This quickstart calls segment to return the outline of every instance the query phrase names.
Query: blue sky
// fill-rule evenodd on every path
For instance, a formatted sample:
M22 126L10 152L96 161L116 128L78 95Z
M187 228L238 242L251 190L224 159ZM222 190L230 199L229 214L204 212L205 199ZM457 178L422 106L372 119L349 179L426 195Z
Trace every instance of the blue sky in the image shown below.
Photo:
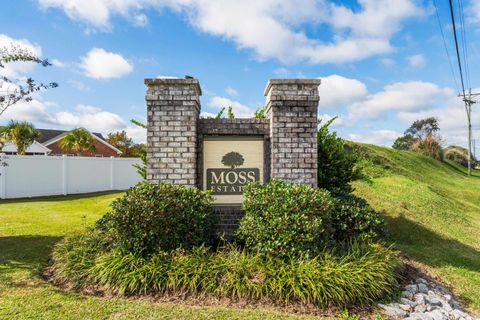
M145 120L144 78L191 75L199 79L204 93L201 99L203 113L215 113L223 106L232 105L237 116L246 117L264 103L263 90L269 78L321 78L319 114L322 118L340 116L333 128L348 139L388 146L415 119L428 116L438 116L445 144L466 144L466 117L448 61L432 2L415 0L370 0L348 1L318 0L258 0L254 1L202 0L17 0L3 3L0 15L0 46L15 44L24 46L53 62L54 66L46 68L29 65L8 65L1 73L17 77L31 76L38 80L58 82L60 87L37 94L32 102L12 106L0 119L1 124L12 118L31 121L39 128L72 128L80 126L104 133L125 129L137 141L145 140L145 133L128 122L132 118ZM463 1L465 9L465 29L468 44L471 87L479 87L478 63L480 58L480 3L474 0ZM436 0L450 55L454 58L452 31L448 13L448 0ZM473 112L474 136L480 138L477 111Z

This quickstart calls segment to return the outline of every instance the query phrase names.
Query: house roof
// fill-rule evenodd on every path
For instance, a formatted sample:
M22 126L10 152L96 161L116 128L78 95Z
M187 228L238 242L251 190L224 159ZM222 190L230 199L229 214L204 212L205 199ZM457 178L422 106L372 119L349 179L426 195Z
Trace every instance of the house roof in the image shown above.
M40 137L36 140L42 144L62 134L69 132L69 130L64 130L44 129L38 129L36 130L40 133ZM92 132L92 134L104 141L106 141L105 140L101 133L98 133Z
M26 149L26 153L49 153L51 150L43 145L36 141L35 141ZM17 148L15 144L9 142L4 145L4 147L0 150L3 152L17 152Z
M47 146L51 144L60 140L70 132L71 131L61 130L46 130L49 131L53 131L60 132L60 134L53 136L53 138L47 140L42 142L43 146ZM107 142L100 133L93 133L87 130L92 136L93 138L97 140L101 143L107 146L119 154L123 153L122 152L122 151ZM41 128L39 131L42 130Z

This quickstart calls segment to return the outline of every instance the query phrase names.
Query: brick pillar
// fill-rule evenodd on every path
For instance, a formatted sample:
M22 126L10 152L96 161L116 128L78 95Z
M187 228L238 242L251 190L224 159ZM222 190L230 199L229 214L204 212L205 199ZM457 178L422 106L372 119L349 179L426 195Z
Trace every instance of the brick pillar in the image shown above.
M146 99L147 107L147 181L154 183L161 181L179 185L197 186L197 154L198 150L197 141L197 127L200 111L200 103L199 98L201 91L198 79L144 79L147 87Z
M267 84L264 94L266 96L267 116L270 120L271 178L279 178L289 182L307 184L317 188L317 161L318 157L317 134L317 112L319 99L318 88L321 82L319 79L271 79Z

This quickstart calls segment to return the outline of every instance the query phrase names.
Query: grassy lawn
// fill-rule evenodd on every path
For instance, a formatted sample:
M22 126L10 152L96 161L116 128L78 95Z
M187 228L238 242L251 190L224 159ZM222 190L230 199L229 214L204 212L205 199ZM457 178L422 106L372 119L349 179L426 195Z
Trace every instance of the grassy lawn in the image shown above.
M480 311L480 172L476 170L471 178L467 176L464 168L451 163L444 163L410 152L401 152L378 147L366 146L374 156L391 169L385 171L374 168L378 175L372 182L355 182L356 194L367 199L376 209L384 212L387 218L390 234L397 247L413 259L423 264L433 276L438 276L475 311Z
M46 264L53 245L65 234L89 226L106 212L110 201L121 195L121 193L78 196L39 198L31 200L0 201L0 319L202 319L311 319L315 317L289 315L270 311L246 310L221 307L194 307L182 305L116 298L108 299L65 292L42 280L39 274Z
M464 169L453 164L443 163L409 152L400 152L378 147L365 146L387 170L377 166L370 168L375 175L371 182L359 181L354 184L357 194L366 198L376 209L384 212L387 218L390 235L396 246L410 257L424 265L431 275L438 276L476 312L480 311L480 174L477 170L472 177L467 177ZM195 307L177 304L155 303L143 300L130 300L118 298L108 299L65 292L41 279L40 272L47 263L53 245L67 233L86 227L98 219L107 209L110 202L121 193L39 198L31 200L0 201L0 319L143 319L148 318L181 319L308 319L314 317L290 315L268 311L233 309L221 307Z

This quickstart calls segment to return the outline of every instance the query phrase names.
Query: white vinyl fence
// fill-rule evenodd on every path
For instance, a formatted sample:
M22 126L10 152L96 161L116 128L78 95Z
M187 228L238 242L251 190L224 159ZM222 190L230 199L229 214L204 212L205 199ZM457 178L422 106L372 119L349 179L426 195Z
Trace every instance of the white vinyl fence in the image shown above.
M0 200L1 199L55 195L62 195L113 190L126 190L142 180L136 169L131 165L142 162L137 158L119 158L48 156L32 156L0 155ZM6 166L1 165L2 162L6 162Z

